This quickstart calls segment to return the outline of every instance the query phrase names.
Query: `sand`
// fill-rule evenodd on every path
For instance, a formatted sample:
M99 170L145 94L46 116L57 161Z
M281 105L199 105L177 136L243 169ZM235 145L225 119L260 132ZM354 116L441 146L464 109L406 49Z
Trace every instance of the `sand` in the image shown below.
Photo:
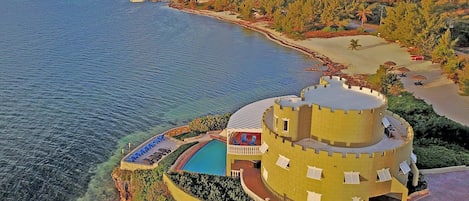
M390 43L379 37L368 35L338 37L325 39L323 38L314 38L303 40L294 40L287 37L280 33L266 27L264 22L253 23L241 20L229 12L221 12L190 10L183 9L183 11L215 18L237 24L262 33L271 40L281 45L295 49L316 58L325 56L334 62L345 65L348 68L341 71L350 75L359 74L370 74L375 73L379 66L387 61L394 61L399 67L404 66L411 70L408 74L408 76L401 79L405 89L413 93L417 97L422 99L433 106L437 113L465 125L469 126L469 96L460 96L457 94L458 86L445 77L437 64L433 64L429 61L416 61L412 60L406 48L402 48L396 43ZM410 76L417 74L423 75L429 78L424 81L424 86L416 86ZM347 49L351 39L358 39L361 46L358 50L353 50Z

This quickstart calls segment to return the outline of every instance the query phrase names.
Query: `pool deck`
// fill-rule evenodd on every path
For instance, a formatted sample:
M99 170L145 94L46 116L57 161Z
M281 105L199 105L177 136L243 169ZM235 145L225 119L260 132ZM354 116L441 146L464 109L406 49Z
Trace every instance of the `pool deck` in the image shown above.
M178 146L175 142L166 137L165 136L165 140L160 143L156 145L141 156L136 159L134 163L144 164L148 164L148 162L143 159L150 157L150 155L154 154L155 153L160 152L159 149L164 148L162 149L167 149L171 150L172 153ZM165 154L161 159L156 162L158 162L160 161L168 155L170 154Z

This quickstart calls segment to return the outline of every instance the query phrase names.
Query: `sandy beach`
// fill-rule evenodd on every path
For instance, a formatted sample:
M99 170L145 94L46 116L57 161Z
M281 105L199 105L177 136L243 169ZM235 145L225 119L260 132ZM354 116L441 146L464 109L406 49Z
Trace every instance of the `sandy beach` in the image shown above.
M350 36L330 38L312 38L304 40L294 40L265 26L265 22L258 22L254 23L238 19L236 15L232 15L229 11L223 12L216 12L204 10L190 10L182 9L183 11L199 15L204 15L237 24L262 33L268 38L281 45L292 48L319 59L326 57L335 63L341 64L347 67L341 71L349 75L360 74L368 74L375 73L379 66L387 61L394 61L399 67L404 66L411 70L408 74L408 76L401 79L404 85L405 89L413 93L417 97L425 100L427 103L432 104L436 112L440 114L465 125L469 125L469 96L459 96L457 93L457 85L448 80L442 72L437 64L433 64L429 61L418 61L412 60L406 48L401 47L396 43L390 43L382 38L370 35ZM426 79L423 86L416 86L410 76L417 74L423 75L428 78ZM347 49L351 39L358 39L361 46L358 50L353 50Z

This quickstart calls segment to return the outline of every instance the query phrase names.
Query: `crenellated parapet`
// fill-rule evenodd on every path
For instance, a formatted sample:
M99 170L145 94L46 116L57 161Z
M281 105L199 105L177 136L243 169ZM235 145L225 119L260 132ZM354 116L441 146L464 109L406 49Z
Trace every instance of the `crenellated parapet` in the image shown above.
M273 107L265 111L262 124L262 142L267 149L262 156L262 165L261 169L264 183L278 195L286 195L287 199L300 200L306 200L308 191L322 194L322 200L343 200L357 196L365 199L371 197L389 193L393 185L406 195L406 191L407 175L403 173L400 165L404 163L411 164L412 144L413 131L409 124L397 115L387 111L382 111L394 125L404 131L402 135L406 138L392 139L387 137L381 132L382 138L376 145L354 148L340 147L318 141L312 138L298 141L293 141L272 129L271 120L275 108ZM357 184L350 184L345 181L346 174L352 173L359 174ZM378 175L378 171L388 171L390 176L389 180L381 181ZM340 189L341 193L332 193L329 189ZM320 171L315 178L313 173L309 171Z
M403 138L399 138L400 143L396 143L392 145L387 150L385 146L377 152L376 149L370 149L370 146L357 148L339 147L324 143L312 138L309 140L314 142L318 147L306 146L302 146L300 141L296 142L291 140L287 137L285 137L271 128L270 123L265 121L269 119L272 114L273 108L270 108L265 111L263 118L264 120L262 126L262 139L274 142L276 147L287 152L293 152L296 150L306 151L312 154L326 155L330 157L335 156L340 156L340 158L344 158L348 157L357 158L363 157L368 158L382 157L388 155L393 155L405 146L410 145L414 135L413 130L409 123L407 122L398 115L389 111L385 111L385 114L397 121L403 129L404 133L400 133ZM382 137L388 138L381 133ZM399 140L397 139L389 139L392 140ZM303 143L308 145L308 142Z
M275 101L274 108L273 129L280 135L288 138L294 141L310 137L331 145L345 147L362 147L372 145L381 140L384 128L381 122L384 116L387 106L387 98L382 94L369 88L345 85L345 79L338 77L322 77L319 85L316 85L302 89L300 97L291 97L281 98Z

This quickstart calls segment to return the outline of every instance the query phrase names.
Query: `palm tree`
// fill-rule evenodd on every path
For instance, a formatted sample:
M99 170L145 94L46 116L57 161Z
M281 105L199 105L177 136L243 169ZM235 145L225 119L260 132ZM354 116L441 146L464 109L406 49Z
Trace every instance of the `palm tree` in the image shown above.
M354 50L356 50L360 47L362 46L359 44L358 43L359 39L352 39L350 40L349 49Z
M368 6L367 7L365 3L361 3L359 7L357 11L356 10L357 15L361 21L361 27L363 27L364 23L366 23L368 19L367 18L368 16L372 14L372 10L378 5L376 4L372 4Z

